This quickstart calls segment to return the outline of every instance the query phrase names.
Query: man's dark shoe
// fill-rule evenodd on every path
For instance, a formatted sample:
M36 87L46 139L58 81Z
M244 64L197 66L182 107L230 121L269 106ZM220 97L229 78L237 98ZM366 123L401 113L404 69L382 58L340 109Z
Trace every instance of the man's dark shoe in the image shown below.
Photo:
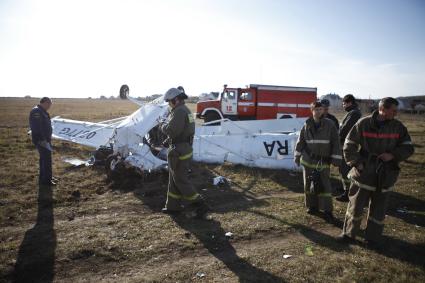
M337 197L336 198L337 201L343 202L347 202L349 201L348 192L349 191L344 191L344 193L343 193Z
M319 212L317 208L308 208L306 212L311 215L319 214L317 213Z
M179 210L171 210L165 207L163 208L162 208L161 212L165 214L171 215L175 216L180 214L182 212Z
M335 238L337 242L345 244L350 244L355 243L355 239L352 238L344 234L341 234L339 235Z

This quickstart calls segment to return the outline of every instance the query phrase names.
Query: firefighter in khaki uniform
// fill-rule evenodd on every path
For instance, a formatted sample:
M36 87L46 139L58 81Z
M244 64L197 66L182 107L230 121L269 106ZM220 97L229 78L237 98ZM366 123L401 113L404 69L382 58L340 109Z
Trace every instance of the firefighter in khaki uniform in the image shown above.
M330 163L338 167L342 159L341 149L337 130L333 121L323 118L323 108L320 102L314 102L310 105L313 116L308 119L301 130L300 135L295 148L294 160L297 165L303 165L303 174L305 197L305 203L308 214L315 214L319 210L323 210L325 214L325 218L329 221L333 220L333 210L330 179ZM312 177L315 173L321 183L322 191L311 190L312 182Z
M182 205L186 203L188 209L197 217L202 217L206 212L206 206L201 197L194 189L189 181L187 176L193 150L192 147L193 138L195 131L195 122L192 114L185 104L184 100L188 97L183 91L176 88L171 88L165 94L164 99L169 103L171 110L167 123L161 125L160 130L168 136L168 141L169 147L168 154L169 180L167 198L166 204L162 211L169 214L179 214L183 209Z
M349 133L345 141L343 150L345 159L349 166L353 166L348 175L351 180L351 184L349 192L349 202L344 223L343 232L337 239L344 242L352 242L359 231L364 207L369 204L369 211L365 236L365 240L370 247L377 247L381 238L389 193L397 180L400 171L399 164L413 154L414 150L411 139L405 126L399 121L393 118L397 115L398 100L392 98L385 98L380 101L378 110L371 115L359 120Z

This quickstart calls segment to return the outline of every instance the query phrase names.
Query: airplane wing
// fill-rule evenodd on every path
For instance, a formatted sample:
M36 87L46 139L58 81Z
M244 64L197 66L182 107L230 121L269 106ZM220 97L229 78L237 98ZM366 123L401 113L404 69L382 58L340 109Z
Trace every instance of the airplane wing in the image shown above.
M53 134L53 138L64 140L83 145L91 147L97 148L103 145L108 145L114 133L117 124L121 122L125 117L107 121L97 123L89 122L67 119L63 119L59 117L54 117L52 120Z

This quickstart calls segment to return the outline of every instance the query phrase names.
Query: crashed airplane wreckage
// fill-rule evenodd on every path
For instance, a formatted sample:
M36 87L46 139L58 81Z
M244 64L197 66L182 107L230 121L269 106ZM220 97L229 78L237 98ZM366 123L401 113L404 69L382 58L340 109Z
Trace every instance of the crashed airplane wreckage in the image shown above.
M112 172L117 168L133 168L142 173L157 171L167 167L167 150L162 143L166 139L158 129L158 125L166 119L169 111L168 105L161 97L149 103L143 103L128 96L128 87L124 86L126 91L120 93L121 98L130 100L140 106L138 110L128 116L96 123L66 119L56 117L52 119L53 137L59 139L91 147L97 149L94 157L105 163L107 171ZM240 121L233 121L225 119L204 124L196 127L193 145L193 159L198 162L213 163L221 163L228 162L253 167L294 170L299 170L293 160L293 152L299 132L306 118L289 118L287 119ZM103 154L96 154L100 152L107 152L107 157Z

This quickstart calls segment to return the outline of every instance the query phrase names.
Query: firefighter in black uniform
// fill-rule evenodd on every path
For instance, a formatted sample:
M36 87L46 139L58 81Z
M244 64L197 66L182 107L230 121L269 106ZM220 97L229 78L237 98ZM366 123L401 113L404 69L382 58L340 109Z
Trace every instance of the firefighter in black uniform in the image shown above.
M344 145L345 140L348 134L355 124L360 119L362 115L360 110L356 102L355 98L352 94L348 94L344 96L342 105L344 109L347 113L344 117L339 130L340 141L341 145ZM351 168L344 160L339 168L339 172L340 174L344 192L335 199L342 202L348 202L349 200L348 194L351 182L347 176Z
M39 184L49 186L56 185L57 179L52 176L52 147L51 142L52 130L50 117L47 111L48 111L52 104L51 99L47 97L43 97L40 101L38 105L33 108L30 113L29 118L30 130L31 128L32 141L36 147L38 151L40 156L39 163Z

